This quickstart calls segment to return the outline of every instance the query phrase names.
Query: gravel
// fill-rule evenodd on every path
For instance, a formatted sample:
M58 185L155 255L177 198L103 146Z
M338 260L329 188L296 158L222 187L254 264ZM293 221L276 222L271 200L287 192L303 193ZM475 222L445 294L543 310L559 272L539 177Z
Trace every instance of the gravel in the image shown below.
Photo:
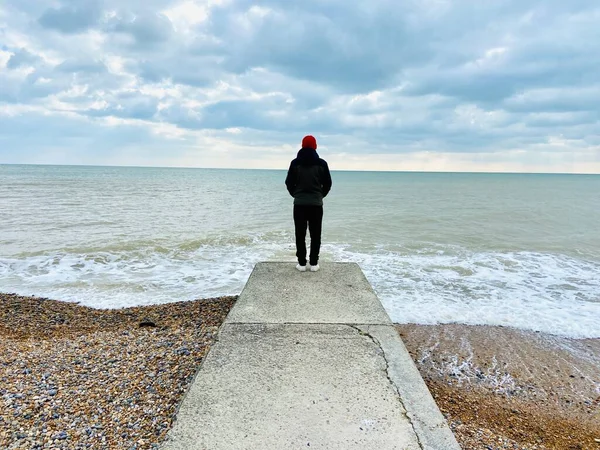
M156 449L171 426L178 406L216 337L217 331L237 297L226 297L116 310L97 310L70 303L11 294L0 294L0 449Z
M219 328L237 297L225 297L117 310L96 310L72 303L0 293L0 449L157 449L172 425L178 406L216 337ZM439 406L464 450L600 449L600 340L571 340L505 328L456 325L422 326L401 324L398 329Z
M464 450L540 450L544 449L585 450L600 450L600 339L572 339L503 327L459 325L408 325L397 325L399 332L437 403Z

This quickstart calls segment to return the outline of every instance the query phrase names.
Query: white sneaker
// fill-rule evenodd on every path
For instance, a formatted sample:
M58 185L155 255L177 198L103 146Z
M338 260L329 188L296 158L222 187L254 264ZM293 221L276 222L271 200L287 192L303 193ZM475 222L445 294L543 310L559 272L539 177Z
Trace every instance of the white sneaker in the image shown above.
M306 270L306 265L303 266L299 264L297 264L296 269L301 272L305 272ZM312 271L312 268L311 269Z
M314 266L312 266L310 267L310 271L313 272L315 272L319 270L319 266L318 264Z

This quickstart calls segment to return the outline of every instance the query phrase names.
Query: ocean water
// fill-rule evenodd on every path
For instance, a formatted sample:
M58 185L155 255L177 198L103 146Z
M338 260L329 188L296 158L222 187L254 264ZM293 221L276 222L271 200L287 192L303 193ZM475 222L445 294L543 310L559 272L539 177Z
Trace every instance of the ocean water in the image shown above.
M396 173L332 171L333 189L325 201L321 262L324 266L331 261L351 261L359 263L394 322L401 323L453 323L503 325L573 337L600 337L600 176L578 175ZM285 171L11 165L0 165L0 291L72 301L101 309L161 303L240 293L256 261L295 261L291 198L284 187Z

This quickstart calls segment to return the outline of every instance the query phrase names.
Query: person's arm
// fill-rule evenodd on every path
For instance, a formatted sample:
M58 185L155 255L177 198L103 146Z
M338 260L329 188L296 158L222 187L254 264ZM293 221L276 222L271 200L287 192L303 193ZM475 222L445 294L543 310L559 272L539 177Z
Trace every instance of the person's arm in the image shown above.
M288 192L293 198L293 194L296 183L296 178L293 173L294 164L292 162L289 167L285 182Z
M330 190L332 186L332 181L329 169L327 163L328 162L323 161L324 173L324 178L322 182L323 196L324 197L326 197Z

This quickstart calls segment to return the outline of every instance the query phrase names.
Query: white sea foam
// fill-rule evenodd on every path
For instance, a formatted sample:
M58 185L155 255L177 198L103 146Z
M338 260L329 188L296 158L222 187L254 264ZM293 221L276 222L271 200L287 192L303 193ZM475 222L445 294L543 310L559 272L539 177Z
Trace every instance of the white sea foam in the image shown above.
M501 325L579 338L600 336L600 263L578 259L562 255L527 252L506 253L488 252L471 252L454 246L408 249L384 247L372 248L357 248L341 244L325 244L322 253L323 268L330 261L353 261L360 265L394 322L427 324L450 323ZM71 301L98 308L114 308L161 303L240 293L256 262L264 260L294 261L294 246L290 235L265 235L242 239L188 242L171 248L148 246L85 252L63 251L0 259L0 291L41 296Z
M600 266L598 262L575 259L561 255L526 252L508 253L481 252L475 253L454 247L427 249L412 253L387 251L383 249L373 253L357 252L338 247L329 249L338 260L355 261L359 263L394 322L427 324L450 323L501 325L579 338L600 336Z
M439 342L431 347L422 349L418 358L418 362L420 366L427 366L432 370L456 383L460 385L464 384L484 386L499 394L511 395L515 393L519 388L514 378L507 370L506 362L502 367L494 356L488 367L480 367L473 362L473 354L472 349L465 358L457 355L449 355L440 362L436 362L432 356L439 345Z
M274 251L273 245L263 244L250 247L234 245L201 245L193 249L165 251L155 252L151 248L135 251L76 253L59 252L54 254L30 256L20 259L0 259L0 291L15 292L24 295L34 295L70 301L97 308L116 308L172 302L226 295L239 294L256 262L268 258Z

